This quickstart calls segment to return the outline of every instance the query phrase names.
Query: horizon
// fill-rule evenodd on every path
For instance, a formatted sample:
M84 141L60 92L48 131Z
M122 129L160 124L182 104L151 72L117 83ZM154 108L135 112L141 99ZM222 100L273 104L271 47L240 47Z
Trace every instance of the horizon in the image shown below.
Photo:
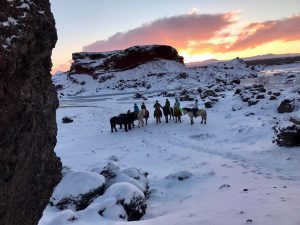
M300 53L300 30L296 28L300 27L300 13L297 8L300 4L300 0L288 0L287 2L266 0L262 2L254 1L247 3L236 0L230 0L225 3L219 0L214 0L209 2L189 1L176 0L171 3L165 0L158 2L142 2L135 0L129 5L127 1L118 2L105 0L100 2L93 0L86 4L79 0L74 0L71 5L65 0L50 0L52 9L56 22L58 41L52 55L53 66L52 73L69 70L72 59L72 53L85 51L92 52L98 52L120 50L137 45L163 44L173 46L187 63L204 61L213 59L222 60L229 60L238 57L242 58L272 54L295 54Z

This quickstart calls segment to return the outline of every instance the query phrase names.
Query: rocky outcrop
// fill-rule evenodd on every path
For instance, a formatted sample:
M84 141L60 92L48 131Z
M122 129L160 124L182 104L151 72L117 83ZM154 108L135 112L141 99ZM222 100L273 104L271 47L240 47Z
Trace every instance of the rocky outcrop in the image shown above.
M282 123L277 123L273 128L274 132L273 143L275 143L280 146L292 147L299 146L300 146L300 126L293 122L285 121L280 122Z
M179 56L177 50L170 46L162 45L148 45L146 46L136 46L128 48L129 49L115 51L98 53L89 53L85 52L79 53L74 53L72 56L74 62L72 64L70 70L70 74L84 74L95 75L100 74L106 71L113 71L126 70L134 68L142 64L155 60L160 59L173 60L179 62L183 64L183 57Z
M61 178L61 164L53 150L56 143L56 109L58 105L57 94L51 80L50 70L51 66L51 52L57 40L54 18L50 10L49 0L18 0L12 1L0 0L0 130L0 225L28 225L37 224L48 202L54 188Z
M278 113L286 113L293 112L295 107L294 105L294 101L289 99L284 99L280 104L277 109Z

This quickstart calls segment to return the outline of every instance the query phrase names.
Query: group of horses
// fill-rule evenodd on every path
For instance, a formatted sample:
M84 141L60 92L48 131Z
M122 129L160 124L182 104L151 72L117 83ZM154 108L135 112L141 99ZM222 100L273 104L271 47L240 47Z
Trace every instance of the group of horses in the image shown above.
M178 108L173 109L172 107L167 107L163 106L161 111L160 107L155 108L154 113L154 118L156 118L156 122L157 124L161 123L161 119L163 115L164 115L166 123L168 123L171 119L175 120L175 123L180 122L181 124L181 120L182 114L187 114L190 118L191 125L194 124L194 118L197 117L201 117L201 125L202 123L206 124L207 117L207 113L205 109L199 109L195 112L194 113L194 109L185 107L181 110ZM120 125L120 130L124 124L126 133L127 131L128 133L128 129L130 130L135 126L134 121L137 120L138 122L138 127L143 126L146 122L146 126L149 118L149 111L145 109L141 109L138 113L129 111L129 109L127 113L120 114L119 116L115 116L111 118L110 117L111 132L117 132L116 125ZM145 118L145 122L144 121Z

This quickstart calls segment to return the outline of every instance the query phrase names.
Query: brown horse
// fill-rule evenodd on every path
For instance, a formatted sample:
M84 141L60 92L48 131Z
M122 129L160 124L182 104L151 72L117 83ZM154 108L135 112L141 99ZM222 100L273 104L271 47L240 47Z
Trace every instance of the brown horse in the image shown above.
M147 126L147 122L149 117L149 111L147 110L145 110L144 118L145 118L146 124Z
M158 107L156 107L154 111L154 116L156 119L156 123L158 123L156 124L161 123L162 112L160 108Z
M181 112L179 108L174 108L174 111L175 123L177 123L177 121L181 123L181 116L182 116Z

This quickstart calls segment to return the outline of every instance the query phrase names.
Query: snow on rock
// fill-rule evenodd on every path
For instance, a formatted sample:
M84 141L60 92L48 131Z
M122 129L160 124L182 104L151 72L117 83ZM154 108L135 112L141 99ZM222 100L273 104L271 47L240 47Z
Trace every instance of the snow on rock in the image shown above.
M60 73L53 76L53 81L56 86L60 87L58 91L61 98L68 96L98 94L110 92L128 90L139 90L143 91L148 90L188 89L209 86L217 91L223 91L227 89L231 89L240 83L240 79L258 76L257 71L253 71L241 60L235 60L224 63L219 63L197 68L187 68L182 62L176 50L169 46L136 46L123 51L119 51L96 53L73 53L74 62L69 73ZM130 55L139 54L142 52L143 57L134 57ZM161 49L168 49L160 54ZM147 57L147 60L142 59Z
M53 194L50 200L50 204L54 205L60 209L64 209L69 208L75 210L81 210L87 207L91 202L94 199L98 196L102 195L104 190L105 184L105 179L103 176L93 172L82 172L70 171L64 176L62 180L55 189Z
M296 146L300 146L300 125L289 121L281 121L273 127L275 135L274 134L273 142L280 146L292 147Z
M110 162L104 167L100 173L102 175L107 179L107 183L106 187L110 187L112 185L116 183L125 182L132 184L146 195L148 191L149 187L148 181L147 177L148 173L142 171L135 168L131 168L121 171L120 168L113 163Z
M177 50L170 46L160 45L148 45L146 46L136 46L128 48L124 50L115 51L99 53L75 53L72 55L73 61L70 72L73 74L87 74L95 76L95 75L103 73L105 71L123 70L127 70L138 66L153 60L162 59L173 60L183 64L183 58L177 54Z
M118 204L121 204L126 212L127 216L126 219L129 221L133 221L138 220L145 214L147 205L146 204L146 198L143 192L132 184L125 182L119 182L121 183L116 183L109 187L106 191L103 196L103 198L114 198L116 199Z

